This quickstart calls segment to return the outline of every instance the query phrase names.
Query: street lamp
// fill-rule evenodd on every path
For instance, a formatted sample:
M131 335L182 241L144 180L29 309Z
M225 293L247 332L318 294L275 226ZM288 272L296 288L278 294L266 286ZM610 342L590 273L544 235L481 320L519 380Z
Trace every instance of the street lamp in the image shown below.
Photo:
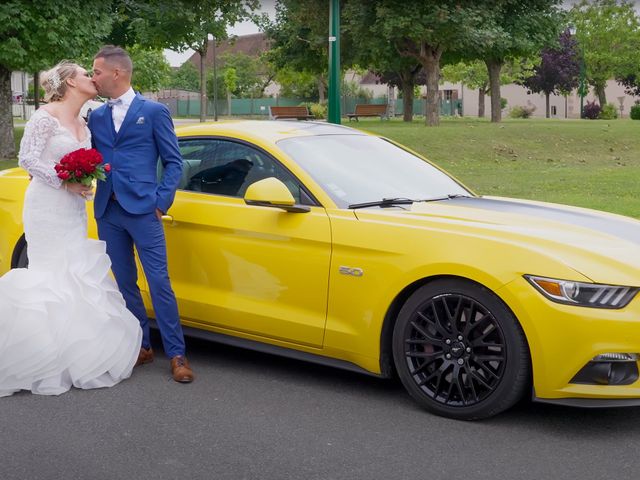
M580 96L580 119L584 118L584 107L585 85L585 67L584 56L581 48L578 43L578 47L580 55L580 64L579 83L578 92ZM569 25L569 32L572 37L576 35L577 29L575 25Z
M218 122L217 99L217 63L216 58L217 40L216 36L213 36L213 105L214 121Z

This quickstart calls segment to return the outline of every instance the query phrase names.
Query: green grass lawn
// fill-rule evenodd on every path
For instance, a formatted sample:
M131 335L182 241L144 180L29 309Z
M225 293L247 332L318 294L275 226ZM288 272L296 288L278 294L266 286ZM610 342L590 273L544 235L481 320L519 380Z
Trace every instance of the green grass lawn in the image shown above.
M478 194L514 197L561 203L604 210L640 218L640 122L628 120L599 121L541 119L505 120L500 125L477 119L444 119L439 128L428 128L419 120L408 125L396 119L389 122L369 119L350 125L385 136L415 150L445 169Z
M388 137L422 154L455 176L478 194L516 197L568 204L604 210L640 218L640 121L622 120L602 121L534 119L520 120L505 120L500 125L473 118L443 119L439 128L426 128L423 122L417 120L408 124L397 119L382 122L377 119L364 119L349 125ZM15 166L17 161L0 162L0 169ZM16 145L22 136L23 128L16 128Z
M24 127L14 127L15 147L17 153L19 148L20 141L22 137L24 131ZM0 159L0 170L11 168L17 166L17 159L4 160Z

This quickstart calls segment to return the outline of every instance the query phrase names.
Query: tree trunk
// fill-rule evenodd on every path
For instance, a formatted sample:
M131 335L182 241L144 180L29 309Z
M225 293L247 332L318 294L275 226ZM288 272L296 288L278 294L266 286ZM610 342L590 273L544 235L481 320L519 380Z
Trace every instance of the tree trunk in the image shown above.
M597 85L594 87L594 91L597 97L601 108L605 106L607 103L606 99L605 86L607 86L603 84L601 85Z
M321 75L317 79L317 85L318 91L319 103L322 104L325 102L326 92L326 90L324 82Z
M231 116L231 103L232 105L231 98L231 93L229 89L227 89L227 96L228 110L227 115L230 116Z
M504 61L499 59L490 59L485 62L488 68L491 102L491 122L496 123L501 122L501 103L500 80L500 74Z
M37 111L40 105L40 73L36 72L33 77L34 81L34 107Z
M546 118L550 118L550 95L549 93L545 93L546 101Z
M439 87L440 68L439 66L442 53L442 49L437 47L433 47L425 43L422 43L419 57L418 58L426 74L426 88L427 86L425 121L426 125L431 126L439 126L439 97L438 93Z
M200 122L205 122L206 120L207 101L206 88L206 56L208 44L208 38L205 38L200 50L197 51L200 55L200 81L201 85L200 98ZM216 87L214 84L214 89Z
M6 159L15 158L16 155L13 124L12 103L11 74L11 70L6 68L0 64L0 159Z
M411 81L403 81L402 85L403 99L403 122L412 122L413 118L413 111L414 89L414 83Z
M479 91L478 104L478 117L480 118L484 118L485 114L485 87L480 87L478 93Z

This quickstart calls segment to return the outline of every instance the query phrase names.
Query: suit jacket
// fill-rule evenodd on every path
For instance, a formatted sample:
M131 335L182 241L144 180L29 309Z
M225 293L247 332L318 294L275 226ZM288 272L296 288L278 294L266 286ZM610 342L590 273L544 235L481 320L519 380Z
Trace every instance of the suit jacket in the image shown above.
M105 211L110 197L114 192L119 204L128 212L134 214L145 214L154 212L157 207L165 214L173 202L178 184L181 178L183 165L171 117L165 105L146 99L138 93L130 106L117 134L114 128L111 108L105 104L90 113L88 125L91 131L93 146L103 154L104 164L110 164L111 169L106 176L106 180L98 182L94 204L95 218L101 218ZM158 182L158 161L159 157L164 168L162 178Z

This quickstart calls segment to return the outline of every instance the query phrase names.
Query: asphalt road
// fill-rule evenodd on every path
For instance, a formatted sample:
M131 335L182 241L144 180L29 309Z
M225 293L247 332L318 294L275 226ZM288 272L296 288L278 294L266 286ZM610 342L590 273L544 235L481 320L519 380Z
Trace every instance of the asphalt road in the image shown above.
M582 410L536 404L526 402L492 420L470 423L439 418L418 409L399 383L192 339L188 340L189 356L198 378L190 385L178 385L169 378L168 362L163 358L135 370L132 378L111 389L84 391L74 390L56 398L21 393L0 400L0 480L27 479L354 479L572 479L637 478L640 465L640 409Z

